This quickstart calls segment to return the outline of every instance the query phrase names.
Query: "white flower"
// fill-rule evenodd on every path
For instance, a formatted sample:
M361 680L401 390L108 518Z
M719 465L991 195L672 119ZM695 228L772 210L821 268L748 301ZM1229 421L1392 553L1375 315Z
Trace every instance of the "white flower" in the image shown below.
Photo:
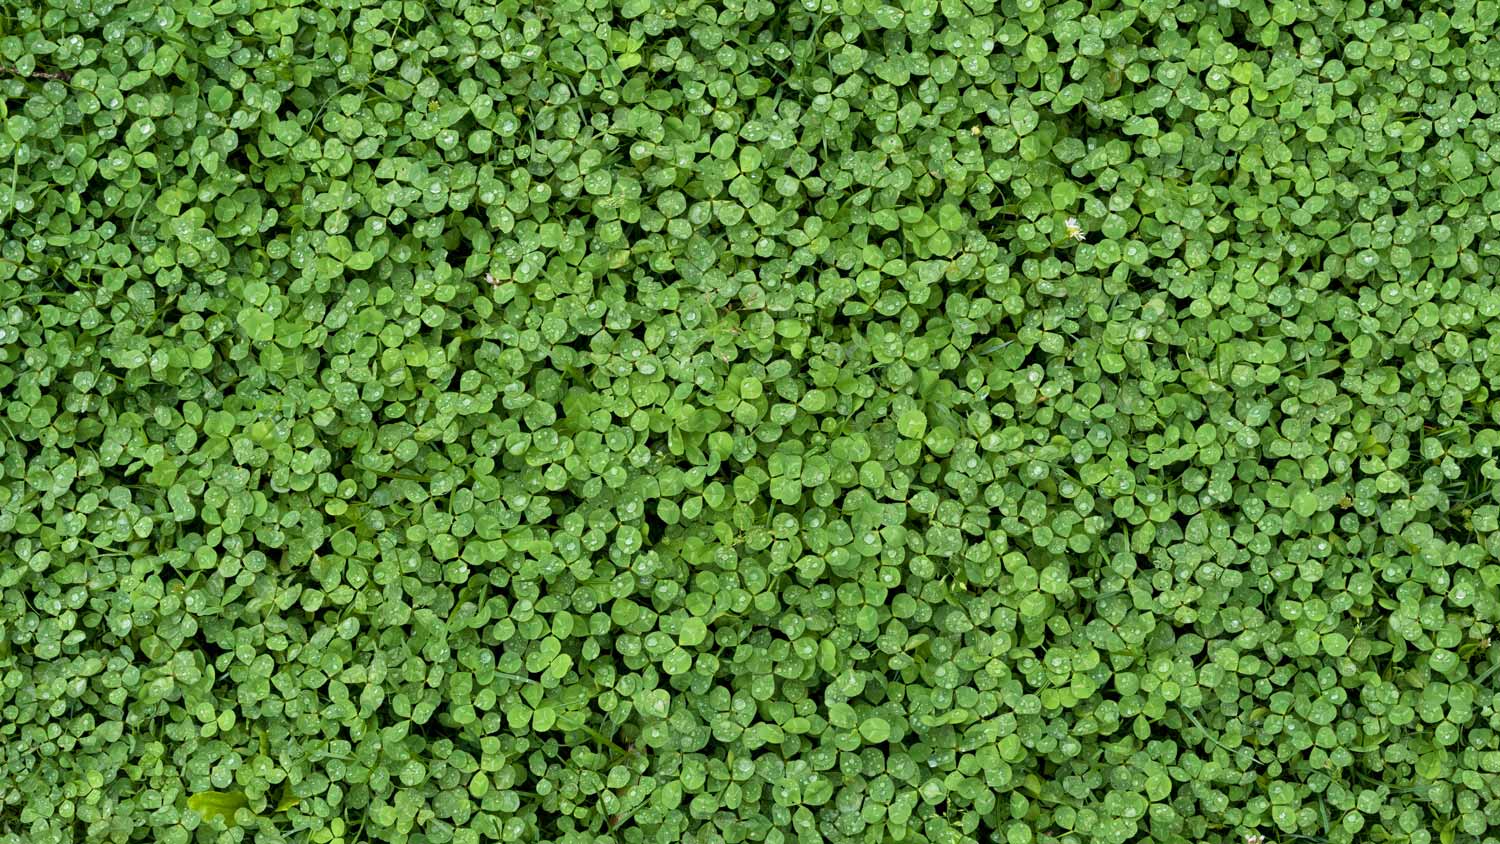
M1083 242L1086 238L1084 231L1076 217L1069 217L1064 221L1067 235L1076 241ZM1247 842L1247 844L1259 844L1259 842Z
M492 272L486 272L485 278L491 287L499 287L501 284L501 280L495 276Z

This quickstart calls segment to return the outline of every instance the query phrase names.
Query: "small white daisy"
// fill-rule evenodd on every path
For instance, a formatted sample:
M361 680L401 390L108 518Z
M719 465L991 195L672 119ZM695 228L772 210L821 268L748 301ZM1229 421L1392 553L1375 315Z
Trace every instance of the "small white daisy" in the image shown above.
M1067 235L1075 241L1082 242L1086 239L1085 232L1076 217L1069 217L1064 221Z

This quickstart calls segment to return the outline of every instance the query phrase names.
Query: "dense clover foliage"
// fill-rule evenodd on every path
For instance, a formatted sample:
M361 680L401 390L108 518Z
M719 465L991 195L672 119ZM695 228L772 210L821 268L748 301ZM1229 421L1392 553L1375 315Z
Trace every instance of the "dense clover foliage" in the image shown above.
M990 844L1494 842L1500 829L1500 642L1500 184L1500 2L1334 0L385 0L6 0L0 17L0 844L83 842Z

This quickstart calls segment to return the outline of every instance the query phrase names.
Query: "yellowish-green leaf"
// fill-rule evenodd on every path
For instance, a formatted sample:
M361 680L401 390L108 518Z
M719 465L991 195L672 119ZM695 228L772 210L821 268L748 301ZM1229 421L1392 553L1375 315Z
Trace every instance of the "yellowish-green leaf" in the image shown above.
M226 825L231 827L236 826L235 811L248 805L248 800L243 792L227 792L207 791L190 796L187 801L188 808L200 814L207 820L216 815L223 817Z

